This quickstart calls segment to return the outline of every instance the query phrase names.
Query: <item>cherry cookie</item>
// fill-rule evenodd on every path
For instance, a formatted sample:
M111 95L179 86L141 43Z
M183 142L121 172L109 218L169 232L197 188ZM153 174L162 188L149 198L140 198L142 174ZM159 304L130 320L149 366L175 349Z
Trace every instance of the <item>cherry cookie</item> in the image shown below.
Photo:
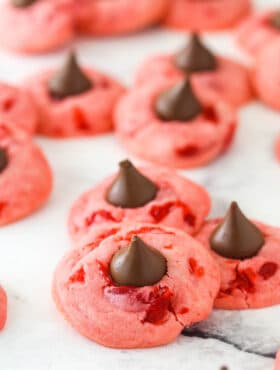
M116 35L134 32L152 25L160 21L166 13L168 2L168 0L136 0L109 0L105 1L101 0L78 0L75 5L75 16L78 30L82 33L96 35Z
M279 229L248 220L239 208L236 202L232 202L228 212L224 219L218 219L206 222L205 226L201 230L197 236L197 240L199 241L209 249L220 267L222 279L221 288L215 303L215 308L228 309L237 309L260 308L275 305L280 303L280 293L278 287L280 283L280 236Z
M100 134L111 130L113 125L112 120L113 110L116 103L125 90L122 86L111 78L97 71L90 68L81 69L78 64L74 53L71 53L68 57L64 66L60 70L56 71L50 70L35 76L26 82L26 87L31 93L37 106L39 114L39 133L43 135L59 138L75 137Z
M134 89L122 98L116 110L115 118L117 135L126 148L132 153L144 159L163 165L180 168L197 167L208 163L218 156L228 148L235 134L237 119L235 111L227 104L214 98L211 93L208 98L204 95L199 97L194 94L190 81L187 79L179 81L157 80Z
M257 59L256 65L253 77L255 88L258 95L261 100L266 104L271 107L275 109L280 110L280 102L279 98L280 92L280 67L279 69L280 61L280 39L270 44L260 53Z
M161 55L150 58L140 67L136 79L137 85L150 82L156 79L168 79L166 80L176 79L180 80L190 75L191 80L194 90L207 96L212 95L218 99L225 100L235 106L238 107L248 102L252 97L252 91L248 69L238 63L222 57L216 56L204 45L197 34L192 34L189 42L180 52L172 55Z
M248 15L251 9L251 0L213 0L209 1L201 0L172 0L170 3L170 7L167 15L166 22L167 26L182 29L200 31L222 29L232 27Z
M72 6L70 0L4 0L0 8L0 44L7 48L17 52L34 53L43 53L61 46L70 40L73 36L74 27L72 17Z
M42 152L31 140L26 134L21 131L6 125L0 123L0 226L8 224L25 217L34 212L45 203L50 193L52 186L52 175L48 164Z
M0 329L1 331L4 327L6 322L7 316L7 297L5 292L3 288L0 285Z
M4 83L0 83L0 121L17 128L22 130L28 134L33 134L36 129L38 120L37 113L32 97L29 93L13 86Z
M139 348L159 346L175 340L184 327L205 319L211 312L214 300L219 289L220 279L219 269L210 255L201 245L185 233L178 230L145 224L121 226L115 234L98 241L93 239L90 243L79 249L72 249L62 260L55 271L53 285L53 297L58 308L69 323L81 334L102 345L115 348Z
M271 10L252 15L242 23L237 31L236 35L239 45L254 57L260 53L265 47L274 41L280 38L280 10Z
M136 169L130 161L122 161L118 174L108 178L91 190L81 196L75 203L71 210L69 218L69 230L72 238L77 241L81 236L93 233L98 234L114 229L118 223L130 221L164 225L177 228L193 234L199 230L210 209L210 199L206 191L198 185L168 169L157 167L145 167Z

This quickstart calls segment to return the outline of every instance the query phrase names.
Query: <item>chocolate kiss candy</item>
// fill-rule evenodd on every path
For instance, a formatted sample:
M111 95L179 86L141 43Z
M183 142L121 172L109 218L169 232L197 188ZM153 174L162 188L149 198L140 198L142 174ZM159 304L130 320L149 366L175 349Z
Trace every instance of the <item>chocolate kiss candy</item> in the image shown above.
M110 270L113 281L119 285L126 286L144 287L153 285L160 281L167 272L167 263L165 257L155 249L144 243L138 236L134 236L129 246L122 249L114 255L110 265Z
M8 158L5 150L4 150L0 148L0 173L4 171L8 164Z
M37 1L38 0L11 0L12 5L16 7L27 7L31 5Z
M52 97L60 99L67 98L67 97L81 94L91 89L92 87L92 83L79 67L75 54L72 51L69 55L64 66L55 74L49 82L49 90Z
M192 90L191 85L188 79L180 82L176 85L170 89L161 94L157 100L156 105L156 111L161 120L168 121L183 121L181 122L189 121L199 115L202 111L202 107L200 103L194 94Z
M119 163L120 168L119 173L117 177L109 189L106 198L109 203L115 206L125 208L136 208L141 207L153 200L156 196L158 190L157 186L153 183L147 178L142 175L133 165L130 161L126 160Z
M178 67L183 70L187 73L199 72L204 71L211 71L217 69L217 64L215 56L203 45L198 35L193 33L189 42L187 46L177 54L175 62Z
M274 14L272 16L270 20L271 25L276 28L280 29L280 11L279 11Z
M264 238L261 232L241 211L236 202L233 202L230 207L222 223L215 230L210 239L211 248L218 254L225 258L243 260L256 256L264 244Z

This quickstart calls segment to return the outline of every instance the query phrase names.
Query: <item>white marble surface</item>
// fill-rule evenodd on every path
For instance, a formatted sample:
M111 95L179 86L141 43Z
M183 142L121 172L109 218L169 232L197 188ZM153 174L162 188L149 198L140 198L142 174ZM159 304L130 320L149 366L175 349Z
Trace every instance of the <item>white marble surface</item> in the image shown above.
M80 193L96 183L116 168L117 162L127 156L111 134L94 139L62 141L38 140L44 149L53 167L55 178L54 192L47 206L35 215L21 222L1 229L0 234L0 280L9 295L9 317L6 329L0 335L0 370L105 370L109 369L158 370L217 370L226 363L230 370L273 370L273 360L264 356L275 352L280 345L280 307L248 312L215 312L211 318L199 327L200 332L232 343L242 350L216 339L206 339L181 337L174 343L163 348L137 351L109 350L92 343L80 336L67 325L56 311L51 299L50 288L53 269L62 255L70 247L66 231L66 216L70 205ZM280 167L275 161L272 149L276 134L280 132L280 115L255 102L240 111L240 126L235 143L227 155L205 168L183 172L188 176L205 186L213 197L213 215L221 215L231 199L238 200L248 215L275 225L280 223ZM152 53L171 50L182 44L184 35L158 30L127 38L102 40L80 40L75 43L83 62L96 65L128 83L132 81L133 72L140 61ZM54 65L62 60L63 52L40 57L21 57L0 52L0 79L15 82L21 81L29 74L45 66ZM206 35L207 43L220 52L238 58L243 58L228 34ZM279 4L279 0L262 0L255 2L262 8Z

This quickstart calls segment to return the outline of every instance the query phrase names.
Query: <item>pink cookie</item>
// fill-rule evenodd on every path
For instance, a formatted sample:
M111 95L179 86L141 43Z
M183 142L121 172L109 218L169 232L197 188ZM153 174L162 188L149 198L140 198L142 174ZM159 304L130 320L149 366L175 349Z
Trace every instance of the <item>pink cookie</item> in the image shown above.
M69 0L39 0L30 6L19 8L12 5L8 0L1 5L0 14L1 12L0 25L0 43L6 48L17 52L32 53L43 53L57 48L70 41L73 36L74 27L72 17L72 6Z
M279 67L280 63L280 37L279 40L272 43L260 53L256 65L253 77L253 82L255 86L256 91L260 99L266 104L271 107L275 109L280 110L280 71Z
M213 30L227 28L234 26L237 23L243 18L249 14L251 7L251 0L213 0L209 1L201 0L172 0L170 3L170 8L166 20L166 24L169 26L181 29L196 31Z
M180 229L192 234L196 233L200 228L208 213L210 208L210 200L206 191L200 186L181 176L177 175L174 171L163 168L153 166L140 168L138 171L156 185L158 189L155 198L143 205L136 208L128 208L117 206L109 202L107 194L111 186L118 177L120 173L108 178L91 190L81 196L75 203L70 211L69 220L69 229L72 239L77 240L82 235L97 233L109 232L110 228L114 230L117 224L123 222L141 222L155 224L160 224Z
M35 132L38 120L37 113L34 103L29 93L13 86L2 83L0 83L0 121L8 125L11 125L24 131L29 134L33 134Z
M109 0L105 1L101 0L79 0L75 6L75 12L78 30L86 34L101 35L115 35L135 32L136 31L145 28L158 22L162 19L167 9L168 0L136 0Z
M0 329L1 331L4 327L6 322L7 316L7 297L5 292L1 286L0 289Z
M252 90L248 71L245 67L238 63L218 56L217 61L218 65L216 70L197 72L191 74L191 80L194 90L201 94L205 93L208 97L213 95L213 98L225 100L226 101L234 106L238 107L248 102L252 97ZM175 65L175 60L174 55L160 55L148 59L139 69L136 78L136 84L141 85L157 79L161 79L172 80L176 79L180 80L187 75Z
M242 47L250 54L255 57L270 43L277 39L280 39L280 22L278 25L273 23L274 18L278 12L269 10L258 14L254 14L247 19L242 23L237 31L236 35L238 43Z
M216 264L203 247L188 235L178 230L145 224L122 226L116 234L97 241L93 240L87 246L69 251L60 263L55 271L53 283L53 297L58 308L66 319L78 332L92 340L107 347L120 348L141 348L159 346L175 340L185 326L189 326L206 318L210 314L215 297L219 288L220 280L219 271ZM135 235L163 256L166 261L167 270L156 284L137 287L118 285L113 281L110 271L111 260L120 249L128 247Z
M182 168L188 168L201 166L207 164L224 152L230 145L235 133L237 120L236 114L231 107L221 101L214 99L211 93L208 98L205 92L201 93L202 112L194 119L183 122L176 121L163 121L158 115L155 108L156 102L159 96L169 89L174 88L174 81L162 80L155 80L149 84L132 90L121 100L117 108L115 116L117 134L120 140L130 152L146 160L171 167Z
M0 123L0 226L11 223L27 216L34 212L45 203L50 193L52 185L52 175L48 164L42 152L37 146L33 144L30 138L23 132L6 125Z
M280 303L280 293L278 287L280 283L280 229L262 224L254 222L262 232L265 242L258 254L254 257L243 260L230 259L220 256L211 249L209 243L209 239L213 232L222 220L216 219L206 223L197 236L197 240L207 247L211 251L213 256L219 265L221 270L222 280L220 292L215 302L215 307L223 309L237 309L260 308L275 305Z
M91 81L93 86L90 90L78 95L68 97L64 99L56 99L51 96L48 89L48 82L54 74L54 70L44 72L34 76L26 82L26 87L31 93L38 108L39 116L39 125L38 132L43 135L59 138L86 136L94 135L110 131L113 125L112 120L113 110L116 103L120 97L124 92L124 88L117 82L108 76L95 70L89 68L84 71Z

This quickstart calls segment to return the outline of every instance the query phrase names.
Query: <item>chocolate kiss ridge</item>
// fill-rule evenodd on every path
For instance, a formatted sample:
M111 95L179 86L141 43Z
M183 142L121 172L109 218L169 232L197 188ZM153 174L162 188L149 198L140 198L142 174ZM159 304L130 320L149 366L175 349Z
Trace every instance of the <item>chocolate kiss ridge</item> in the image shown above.
M264 238L261 232L241 211L237 203L233 201L222 223L215 230L210 239L211 248L218 254L225 258L243 260L256 256L264 244L265 242Z
M27 7L31 5L37 1L38 0L11 0L11 4L16 7L22 8Z
M166 121L179 121L183 122L192 120L199 115L202 111L202 107L192 90L192 88L189 80L185 79L170 89L166 91L160 95L156 102L156 111L161 120Z
M8 159L6 151L0 148L0 173L2 173L4 171L8 164Z
M64 66L53 76L49 82L49 90L52 97L59 99L67 98L67 97L81 94L91 89L93 85L92 83L79 67L75 54L76 53L71 52L68 57Z
M120 167L118 175L109 189L107 194L106 199L109 203L115 206L125 208L136 208L141 207L145 205L151 201L155 199L158 190L157 186L139 172L133 165L130 161L127 160L120 162L119 167Z
M217 69L217 62L215 57L203 44L197 34L192 34L189 42L187 46L177 54L175 61L177 67L183 70L187 73L199 72L204 71L211 71Z
M274 13L270 19L270 24L274 27L278 29L280 29L280 11L276 11L278 12Z
M138 236L134 236L129 246L122 249L114 255L110 265L110 271L113 281L119 285L124 286L144 287L153 285L159 282L167 272L167 262L164 256L160 252L143 242Z

